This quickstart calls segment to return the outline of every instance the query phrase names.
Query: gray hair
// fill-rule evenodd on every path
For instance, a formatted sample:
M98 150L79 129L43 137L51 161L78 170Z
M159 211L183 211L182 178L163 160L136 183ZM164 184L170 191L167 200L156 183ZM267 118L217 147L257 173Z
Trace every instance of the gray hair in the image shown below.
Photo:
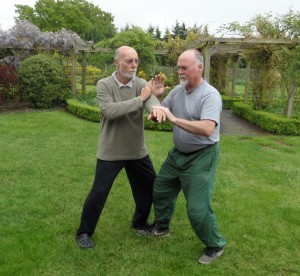
M196 60L198 64L204 64L204 59L202 55L198 50L194 50Z
M195 60L197 65L202 64L204 64L204 59L202 55L198 50L194 49L188 49L185 51L183 52L190 52L194 54Z
M120 56L120 47L117 49L116 50L114 56L114 60L118 60Z

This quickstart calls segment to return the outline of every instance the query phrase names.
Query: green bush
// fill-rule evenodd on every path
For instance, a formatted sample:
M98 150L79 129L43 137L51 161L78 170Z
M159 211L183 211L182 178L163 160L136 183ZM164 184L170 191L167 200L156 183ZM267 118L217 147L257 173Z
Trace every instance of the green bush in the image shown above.
M75 99L69 99L65 102L67 102L67 110L71 113L81 118L91 121L96 122L100 122L100 108L96 106L93 106L82 103L79 101Z
M87 104L82 103L76 99L68 99L67 102L67 111L81 118L91 121L95 122L99 122L100 120L100 108L96 106L91 106ZM150 121L146 118L149 116L145 113L144 118L145 130L168 131L172 131L172 125L170 122L166 122L158 123L154 121Z
M237 115L246 119L252 122L268 132L283 135L300 135L300 120L287 118L277 114L261 111L254 110L252 106L244 103L238 102L234 102L232 108L233 112Z
M18 70L21 81L22 89L24 98L32 103L36 108L49 108L62 103L70 93L70 80L63 67L58 60L52 56L44 54L40 54L38 55L32 56L23 61Z
M236 102L240 102L243 101L239 98L235 98L228 96L222 95L223 109L232 109L234 103Z
M95 86L100 78L95 76L87 76L85 82L86 85L93 85ZM82 84L82 79L81 79L77 82L80 84Z
M148 120L148 114L145 114L144 119L144 128L147 130L161 131L170 132L173 130L173 124L167 121L159 123L156 121Z

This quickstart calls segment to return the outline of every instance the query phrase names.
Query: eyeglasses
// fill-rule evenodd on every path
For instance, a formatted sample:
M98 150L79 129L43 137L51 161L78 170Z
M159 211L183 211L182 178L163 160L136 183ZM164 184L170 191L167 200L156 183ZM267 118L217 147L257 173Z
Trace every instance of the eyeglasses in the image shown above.
M140 63L140 60L138 59L126 59L124 60L127 65L129 65L133 63L138 64Z
M185 71L190 70L188 69L192 66L176 66L175 68L174 66L174 71L178 72L178 71L182 70L180 71Z

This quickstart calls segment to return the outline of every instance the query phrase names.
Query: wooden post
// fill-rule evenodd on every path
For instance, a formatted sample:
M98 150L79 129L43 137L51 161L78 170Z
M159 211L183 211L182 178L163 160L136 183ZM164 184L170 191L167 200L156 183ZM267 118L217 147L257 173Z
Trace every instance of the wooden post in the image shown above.
M76 97L77 93L76 92L76 66L77 60L75 52L73 50L72 55L72 93L73 97Z
M204 69L204 78L205 78L207 82L209 82L210 72L210 63L211 53L210 46L209 44L205 46L204 51L204 62L205 60Z
M245 78L245 83L244 98L244 102L247 102L249 95L250 87L251 71L251 61L247 61L246 71Z
M297 55L296 48L295 47L291 49L288 48L284 46L281 46L281 47L285 52L291 56L291 78L289 82L288 93L288 102L286 107L284 111L285 116L289 118L292 116L294 103L294 98L296 87L296 75L297 59Z
M83 52L82 68L82 93L86 92L86 75L87 59L87 53L85 52Z
M296 75L297 59L297 55L296 48L295 48L290 51L292 51L291 56L292 56L291 63L291 78L289 86L288 101L287 107L285 112L287 117L289 118L292 116L294 103L294 98L296 87Z
M232 85L230 94L231 98L233 96L235 96L236 92L235 86L236 82L236 71L238 63L239 56L234 56L233 59L234 64L233 66L232 81Z

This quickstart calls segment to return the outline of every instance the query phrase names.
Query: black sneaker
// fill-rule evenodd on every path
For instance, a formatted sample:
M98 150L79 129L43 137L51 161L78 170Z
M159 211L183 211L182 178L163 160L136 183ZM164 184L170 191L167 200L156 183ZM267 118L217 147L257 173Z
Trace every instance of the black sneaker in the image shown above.
M150 234L151 236L155 237L166 236L170 236L170 232L169 229L166 229L162 230L157 228L153 228Z
M146 223L145 225L141 226L133 227L133 228L138 236L150 236L150 234L154 226L154 224L152 224Z
M82 233L84 234L79 234L81 235L76 236L77 245L82 249L89 249L94 247L94 244L90 237L87 233Z
M209 264L216 260L218 258L223 254L224 250L224 248L218 248L210 247L206 247L203 254L199 259L198 262L202 264Z

